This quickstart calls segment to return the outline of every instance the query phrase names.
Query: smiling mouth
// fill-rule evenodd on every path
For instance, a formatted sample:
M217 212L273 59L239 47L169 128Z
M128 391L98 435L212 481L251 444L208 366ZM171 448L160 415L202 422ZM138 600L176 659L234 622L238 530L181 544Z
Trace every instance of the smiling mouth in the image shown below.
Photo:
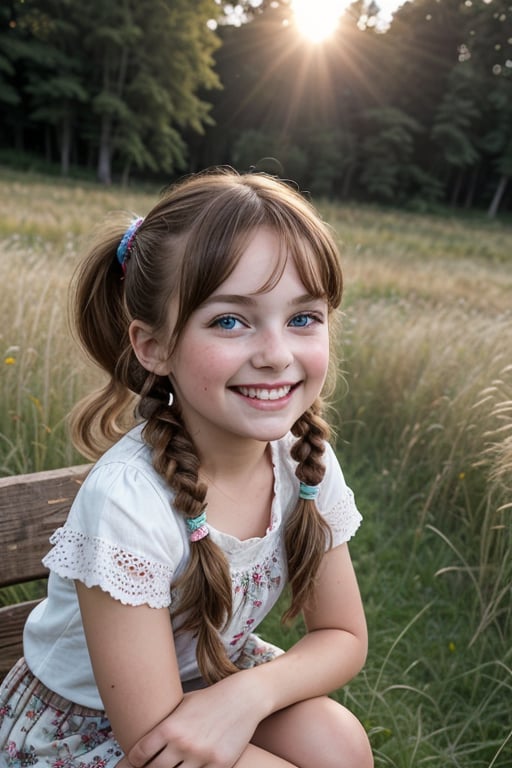
M286 385L276 388L261 388L240 386L235 388L239 393L246 397L259 400L278 400L287 396L294 387L291 385Z

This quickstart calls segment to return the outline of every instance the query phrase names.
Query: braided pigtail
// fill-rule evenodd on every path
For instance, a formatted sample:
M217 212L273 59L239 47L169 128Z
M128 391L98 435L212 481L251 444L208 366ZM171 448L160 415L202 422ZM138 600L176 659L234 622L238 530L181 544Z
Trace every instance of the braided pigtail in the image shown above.
M219 633L232 616L232 588L228 564L223 552L208 535L200 539L191 541L189 562L185 571L172 586L179 592L179 604L172 617L183 616L179 631L189 631L196 637L198 666L204 679L211 684L238 670L226 656ZM169 408L165 403L153 409L144 430L144 438L153 450L153 465L175 491L175 507L189 520L199 517L205 508L207 486L198 479L199 460L193 443L184 426L177 407ZM145 410L143 401L140 410Z
M284 621L294 618L306 604L313 591L316 575L327 546L332 541L332 535L329 525L320 514L313 498L300 498L286 525L285 532L285 541L288 563L289 580L291 591L291 603L283 617ZM321 402L318 398L312 407L301 416L292 428L292 433L298 438L291 450L291 456L297 462L296 475L301 482L307 486L317 486L322 480L326 469L322 460L325 442L329 435L329 426L321 417Z

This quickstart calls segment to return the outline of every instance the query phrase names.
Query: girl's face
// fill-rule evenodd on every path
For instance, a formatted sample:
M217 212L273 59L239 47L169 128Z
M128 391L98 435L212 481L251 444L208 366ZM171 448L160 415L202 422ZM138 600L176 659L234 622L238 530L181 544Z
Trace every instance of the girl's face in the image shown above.
M292 257L288 258L281 278L270 291L258 293L275 267L279 256L280 242L271 230L261 228L250 242L233 272L190 317L169 360L169 375L186 425L200 452L222 447L228 448L226 441L238 442L242 439L267 442L284 436L297 419L314 401L322 389L327 371L329 352L328 312L326 300L309 296L300 279Z

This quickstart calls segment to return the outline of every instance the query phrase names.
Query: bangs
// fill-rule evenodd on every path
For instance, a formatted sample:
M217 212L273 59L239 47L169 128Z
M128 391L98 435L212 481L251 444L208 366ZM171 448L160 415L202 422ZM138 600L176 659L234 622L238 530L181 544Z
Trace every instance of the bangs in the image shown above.
M337 248L323 224L316 219L304 222L293 210L293 216L286 210L278 210L279 216L274 215L268 216L263 224L276 234L280 243L279 256L275 267L258 292L265 292L271 290L279 282L285 269L288 258L292 258L302 283L312 297L326 299L330 311L337 308L341 302L343 284Z
M312 297L325 299L330 312L339 306L342 293L342 276L337 247L330 231L310 204L296 192L284 184L255 175L234 178L230 177L211 178L208 197L201 195L193 210L188 211L187 221L181 220L181 242L177 285L172 289L178 299L179 307L172 335L175 342L192 314L232 273L257 230L263 228L274 232L280 245L275 266L257 292L269 292L281 279L288 259L292 258L305 289Z
M333 293L332 288L335 282L331 279L325 279L321 265L321 260L313 252L310 243L306 242L302 238L298 240L287 232L277 232L268 227L269 231L273 231L279 239L279 250L276 264L265 281L255 293L265 293L271 291L279 282L285 270L289 259L293 260L301 281L310 297L324 299L328 302L329 309L333 309L339 303Z

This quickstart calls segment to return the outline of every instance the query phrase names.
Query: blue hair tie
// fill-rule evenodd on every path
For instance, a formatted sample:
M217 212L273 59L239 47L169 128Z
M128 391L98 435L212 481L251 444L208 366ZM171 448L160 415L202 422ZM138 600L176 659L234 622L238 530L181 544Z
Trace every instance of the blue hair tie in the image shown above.
M311 486L313 485L308 485L300 481L299 498L306 500L314 500L317 498L319 491L319 486L317 485Z
M199 515L193 518L185 518L186 525L190 535L190 541L195 542L200 540L209 534L209 529L206 523L207 519L206 512L206 507Z
M116 253L118 261L122 268L124 273L126 272L126 261L130 253L136 231L144 219L140 216L132 221L124 234L118 246Z

